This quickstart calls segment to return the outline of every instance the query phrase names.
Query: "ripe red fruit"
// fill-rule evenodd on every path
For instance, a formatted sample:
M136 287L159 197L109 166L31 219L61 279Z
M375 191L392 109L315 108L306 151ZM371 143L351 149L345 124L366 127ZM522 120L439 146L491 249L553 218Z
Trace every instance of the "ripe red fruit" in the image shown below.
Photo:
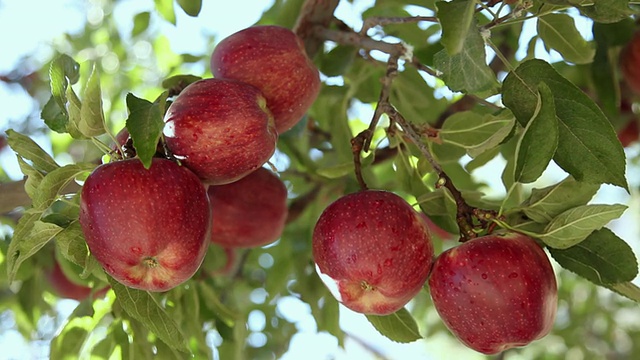
M640 94L640 31L637 31L632 38L622 50L620 54L620 63L622 75L631 89L638 94Z
M262 246L273 242L280 237L284 228L288 212L287 203L287 190L283 182L270 171L264 168L260 168L239 180L230 184L208 187L208 193L212 210L211 242L229 248Z
M295 33L288 29L280 26L268 25L264 26L253 26L235 33L221 41L213 51L211 59L211 69L214 77L238 80L252 85L260 89L267 100L267 104L274 116L277 132L282 133L288 130L298 123L316 99L320 88L319 72L307 55L302 41Z
M74 283L65 275L62 269L57 261L54 261L54 266L46 273L46 277L56 295L62 298L67 298L81 301L89 297L92 292L92 288ZM99 297L104 296L108 290L108 286L94 293L94 297Z
M266 107L265 99L257 88L237 81L217 79L204 79L193 83L185 88L168 109L164 119L165 123L164 133L167 146L176 157L206 183L212 185L226 184L240 179L263 165L275 151L277 136L272 115Z
M89 249L108 274L126 286L151 291L166 291L188 280L198 269L207 250L209 230L211 220L209 204L205 187L195 175L186 168L166 159L154 158L150 169L145 169L139 159L134 158L105 164L96 168L86 180L81 193L79 220Z
M623 147L626 147L635 142L640 138L640 130L638 126L638 120L634 119L626 124L620 131L619 129L617 136Z
M523 346L546 335L553 327L557 306L557 285L552 267L545 252L533 239L518 233L490 235L471 240L444 252L436 259L429 280L430 292L435 308L445 324L456 337L470 348L485 354L494 354L514 347Z
M318 274L337 300L353 311L367 314L384 315L392 313L400 309L418 293L426 281L433 259L433 247L427 226L416 211L402 198L390 192L375 190L366 190L344 196L327 207L319 218L313 233L313 254Z

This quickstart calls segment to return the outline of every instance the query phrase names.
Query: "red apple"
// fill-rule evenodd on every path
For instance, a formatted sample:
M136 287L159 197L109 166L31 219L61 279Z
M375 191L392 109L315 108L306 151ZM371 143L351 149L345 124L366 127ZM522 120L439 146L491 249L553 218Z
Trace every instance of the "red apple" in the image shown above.
M230 248L263 246L276 241L281 235L284 228L288 213L287 204L287 190L283 182L270 171L264 168L260 168L237 181L229 184L209 187L208 192L212 210L211 241L224 247Z
M436 259L429 280L430 292L435 308L445 324L458 339L470 348L485 354L495 354L511 348L525 345L548 334L553 325L557 307L557 285L553 269L545 252L533 239L519 233L506 233L489 235L468 241L444 252Z
M640 94L640 31L636 31L632 38L622 50L620 54L620 63L622 76L626 81L629 86L635 93Z
M81 301L89 297L92 293L93 289L89 287L77 284L71 281L64 273L58 262L54 260L54 265L52 269L46 273L46 277L52 289L56 295L62 298L67 298ZM94 293L94 297L100 297L105 295L109 288L108 286L101 289Z
M0 151L1 151L7 146L8 142L5 136L1 135L0 136Z
M617 136L623 147L626 147L635 142L640 138L640 130L638 126L638 121L635 119L630 120L620 131L619 129Z
M278 133L283 133L299 122L315 100L319 92L320 86L319 72L307 55L302 41L296 34L287 28L271 25L250 27L235 33L224 39L215 47L211 59L211 69L214 77L238 80L252 85L260 89L267 100L267 105L273 114Z
M367 314L382 315L390 314L400 309L418 293L425 283L433 261L434 252L429 231L426 224L415 210L402 198L390 192L375 190L367 190L346 195L329 205L321 215L314 229L312 249L317 271L320 277L338 301L354 311Z
M277 137L272 115L266 107L265 99L257 88L239 81L215 79L204 79L193 83L186 87L169 107L164 119L165 123L164 133L167 146L180 161L209 185L218 185L233 182L245 176L262 166L275 152Z
M211 215L206 189L197 176L186 168L166 159L154 158L150 169L145 169L139 159L135 158L105 164L96 168L87 178L81 192L79 220L89 249L108 274L126 286L151 291L166 291L188 280L200 267L207 249Z

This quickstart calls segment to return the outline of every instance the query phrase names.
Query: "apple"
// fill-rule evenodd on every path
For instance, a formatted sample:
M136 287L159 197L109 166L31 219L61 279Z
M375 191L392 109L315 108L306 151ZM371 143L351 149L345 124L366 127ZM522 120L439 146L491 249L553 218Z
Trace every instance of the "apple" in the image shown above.
M265 99L257 88L239 81L218 79L203 79L188 85L168 108L164 118L165 124L163 131L167 146L174 156L209 185L219 185L233 182L247 175L260 167L274 154L278 136L274 126L272 114L266 107Z
M211 213L205 187L196 175L186 168L166 159L154 158L149 169L145 169L141 161L135 158L100 165L88 176L81 191L79 219L89 250L109 275L126 286L149 291L166 291L188 280L200 267L208 247Z
M71 281L64 273L61 267L57 261L54 261L54 265L46 274L46 278L51 286L52 289L56 295L62 298L67 298L81 301L89 297L92 293L93 289L89 287L77 284ZM94 297L100 297L105 295L109 288L108 286L97 291L94 295Z
M211 241L227 248L243 248L263 246L276 241L282 234L288 214L287 201L287 190L283 182L274 174L265 168L260 168L243 178L230 184L210 186L208 190L212 211Z
M637 141L640 137L640 130L638 126L638 121L635 119L630 120L620 131L619 129L617 136L623 147L626 147Z
M434 251L428 227L411 205L394 193L378 190L365 190L343 196L328 206L321 215L313 232L312 249L317 272L324 283L338 301L348 308L359 313L378 315L387 315L399 310L418 293L426 282L433 260Z
M640 94L640 66L637 64L640 64L640 31L636 31L631 40L625 45L620 54L620 64L622 76L626 81L629 86L635 93Z
M319 72L307 55L302 40L292 31L283 27L272 25L263 25L250 27L235 33L222 40L215 48L211 57L211 69L214 77L238 80L252 85L260 89L266 98L268 107L274 115L275 122L278 133L283 133L299 122L318 96L320 85Z
M495 354L514 347L523 346L548 334L553 325L557 308L557 285L553 269L545 252L532 238L518 233L498 233L470 240L441 254L437 257L428 281L434 306L444 323L455 336L468 347L484 354Z
M6 138L2 135L0 135L0 151L1 151L7 146L8 142Z

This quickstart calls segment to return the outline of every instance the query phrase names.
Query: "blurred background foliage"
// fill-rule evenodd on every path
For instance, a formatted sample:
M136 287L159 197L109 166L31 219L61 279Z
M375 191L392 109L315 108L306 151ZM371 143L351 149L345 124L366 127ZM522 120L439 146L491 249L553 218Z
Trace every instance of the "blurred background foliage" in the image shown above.
M311 233L316 220L326 205L341 195L359 189L352 172L351 138L368 126L381 86L379 80L387 70L383 55L365 58L354 48L329 42L314 59L324 76L322 92L305 121L281 136L272 162L289 188L292 217L280 241L267 247L236 252L234 267L222 270L230 254L213 245L200 272L187 285L159 296L170 314L188 336L189 346L197 358L250 359L294 358L300 352L295 334L331 334L328 348L317 348L328 340L306 336L306 359L329 358L346 354L335 347L339 344L370 358L411 359L402 348L355 326L367 327L362 316L351 314L334 300L317 277L310 254ZM61 163L99 160L101 153L90 141L73 141L69 135L50 132L40 118L40 110L49 98L48 65L58 54L67 54L81 64L79 87L88 77L92 63L99 69L106 120L115 135L123 126L128 113L124 102L127 92L152 101L162 92L161 82L172 75L191 74L210 78L209 55L219 38L201 28L198 37L201 51L178 53L166 34L172 26L180 30L185 10L171 0L156 0L141 11L132 11L127 1L90 0L72 3L85 20L79 30L57 36L47 47L27 56L1 77L8 91L27 93L33 102L28 117L1 119L0 132L12 129L37 139ZM0 339L4 351L19 331L23 347L30 352L23 358L153 358L182 358L116 305L113 292L95 301L60 300L47 279L56 253L54 245L45 248L22 265L17 283L7 284L5 255L20 209L0 215ZM635 359L640 352L640 312L636 304L557 267L560 304L553 333L523 349L510 350L494 358L513 359ZM371 188L394 190L414 204L419 196L433 189L435 178L428 174L429 167L413 147L389 149L404 140L377 128L372 150L365 159L364 177ZM404 67L395 82L391 100L414 123L437 124L463 95L449 92L442 81ZM441 143L432 149L458 187L468 193L484 191L483 204L490 207L505 196L499 177L503 165L498 152L464 162L464 149ZM535 35L531 41L523 41L524 24L495 28L490 39L512 64L543 53L551 59L559 72L589 93L596 93L590 65L566 64L557 53L541 50ZM408 306L426 339L410 345L429 358L486 358L453 341L439 319L425 289ZM439 24L422 22L411 24L393 24L377 30L373 38L390 41L400 39L414 46L414 53L425 65L433 65L434 54L441 50ZM341 1L349 16L340 20L354 27L364 18L375 16L403 16L431 14L435 0L380 0L360 2ZM293 26L304 1L300 0L263 1L266 10L257 23ZM58 256L67 274L80 284L104 285L92 275L83 280L69 262ZM5 147L0 175L2 183L18 180L10 172L9 149ZM638 216L638 180L628 179L633 187L628 202L632 216ZM637 146L628 149L629 174L637 174ZM624 125L618 109L604 106L615 127ZM637 227L629 227L627 241L638 249ZM534 185L539 187L559 181L558 175L549 174ZM435 238L437 253L455 244L451 241ZM203 6L224 14L226 6L205 0ZM488 59L502 79L508 70ZM591 25L576 11L568 12L582 24ZM617 226L622 229L635 219L622 218ZM439 224L446 229L453 229L443 218Z

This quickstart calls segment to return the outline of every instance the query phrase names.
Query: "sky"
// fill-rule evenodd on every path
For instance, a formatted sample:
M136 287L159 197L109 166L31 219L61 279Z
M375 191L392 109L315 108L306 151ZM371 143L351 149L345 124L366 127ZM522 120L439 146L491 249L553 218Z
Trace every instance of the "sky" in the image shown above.
M51 42L65 32L76 32L80 30L86 16L97 18L101 16L97 7L86 6L90 1L70 0L0 0L0 64L0 75L4 75L22 61L25 55L30 55L44 62L51 54ZM173 50L177 53L201 53L210 47L204 34L216 34L219 40L254 23L273 2L272 0L236 0L225 3L223 7L214 5L214 1L205 1L201 15L192 19L177 9L178 27L164 23L162 32L169 38ZM339 350L336 339L327 334L319 334L308 305L292 297L287 297L279 305L290 321L296 322L299 332L292 340L289 351L282 359L291 360L303 358L309 360L334 359L373 359L370 353L355 342L347 342L347 351ZM450 336L431 336L428 341L404 345L392 343L375 331L364 317L341 306L341 324L345 330L383 352L391 359L400 359L459 358L464 355L464 359L482 358L460 348ZM32 112L35 105L18 87L0 83L0 130L5 130L8 119L23 119ZM121 0L115 17L123 19L122 26L127 28L132 13L153 9L153 0ZM18 358L25 353L24 341L18 335L0 327L0 346L5 356L13 354ZM361 21L354 15L369 6L374 0L355 1L355 6L342 0L336 14L341 19L357 29ZM638 203L619 221L613 224L613 229L624 238L630 238L639 232L637 222L629 219L638 217ZM606 187L598 194L597 201L607 203L632 201L628 196L616 189ZM0 163L4 166L11 163L15 164L15 157L8 148L0 152ZM249 323L250 328L259 330L264 319L254 312ZM495 169L487 168L478 172L477 176L489 179L495 178ZM19 179L21 175L17 170L9 174L14 178ZM590 28L587 24L581 24L577 28L584 31ZM526 25L532 32L536 24L530 22ZM561 174L552 170L547 176L553 177ZM540 57L554 57L539 51ZM61 311L67 311L72 303L67 304ZM637 249L639 243L635 241L630 243ZM638 149L634 148L628 151L637 153ZM46 143L46 139L36 139L40 142ZM526 35L521 41L528 42ZM35 5L39 11L32 11Z

